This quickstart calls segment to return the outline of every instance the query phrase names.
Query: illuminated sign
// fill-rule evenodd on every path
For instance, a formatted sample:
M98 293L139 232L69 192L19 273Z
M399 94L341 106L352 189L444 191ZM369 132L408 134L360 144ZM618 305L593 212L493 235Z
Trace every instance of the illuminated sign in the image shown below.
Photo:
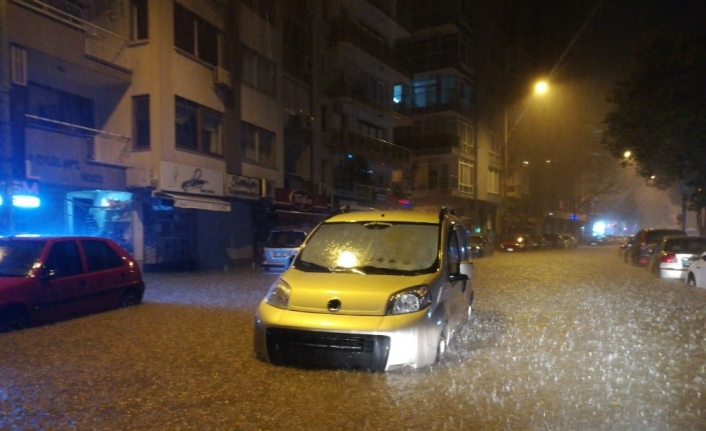
M38 182L30 180L24 179L20 180L0 181L0 186L7 196L12 196L12 202L13 206L21 208L36 208L40 206ZM4 201L1 195L0 198L0 205L3 205Z
M293 207L300 211L308 211L312 209L313 205L313 195L309 192L305 190L292 190L289 195L289 200Z

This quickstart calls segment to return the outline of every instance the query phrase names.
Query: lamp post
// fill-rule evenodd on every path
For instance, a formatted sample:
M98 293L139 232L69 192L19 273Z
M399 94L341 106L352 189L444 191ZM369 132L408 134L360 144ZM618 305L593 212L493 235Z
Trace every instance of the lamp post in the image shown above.
M508 104L506 103L503 109L503 121L504 119L503 130L504 160L503 173L503 199L502 203L503 209L503 221L502 225L503 229L503 233L507 233L508 215L509 204L508 203L508 188L509 166L508 160L509 156L509 152L508 148L509 138L526 113L530 106L526 105L513 124L511 128L508 127ZM535 83L533 94L538 95L545 94L549 89L547 81L541 80Z

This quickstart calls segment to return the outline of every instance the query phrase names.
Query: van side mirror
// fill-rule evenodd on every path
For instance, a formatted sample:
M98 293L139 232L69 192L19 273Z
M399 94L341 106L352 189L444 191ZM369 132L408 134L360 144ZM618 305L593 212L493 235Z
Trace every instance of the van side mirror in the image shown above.
M467 261L462 261L457 264L456 271L449 275L450 281L465 281L469 280L473 277L474 267L473 262Z

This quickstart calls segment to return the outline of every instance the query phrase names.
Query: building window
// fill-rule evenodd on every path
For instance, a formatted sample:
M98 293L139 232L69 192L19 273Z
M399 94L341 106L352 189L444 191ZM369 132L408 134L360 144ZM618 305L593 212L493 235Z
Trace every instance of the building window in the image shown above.
M490 168L488 171L488 187L487 192L493 194L500 194L500 171Z
M221 130L222 114L182 98L176 96L175 105L176 148L194 151L207 154L220 156L223 154L221 140Z
M255 88L264 93L271 95L275 95L275 68L274 63L245 46L243 50L242 73L242 82Z
M150 102L149 95L133 96L133 149L150 149Z
M130 12L131 16L131 40L136 41L144 40L148 39L148 0L131 0Z
M459 135L460 149L461 153L469 155L473 155L474 141L474 127L466 120L460 117L459 122Z
M364 136L381 140L387 141L387 131L386 129L358 120L358 127L360 134Z
M30 83L28 90L28 100L27 113L48 120L52 120L57 123L50 127L63 128L59 123L65 123L69 125L75 125L90 128L94 128L94 105L92 100L78 95L51 88Z
M174 43L177 48L211 65L218 66L218 36L219 32L217 28L184 7L178 3L174 3Z
M242 148L245 159L271 167L276 167L275 139L275 133L261 128L249 123L242 122Z
M355 89L357 96L361 96L379 105L384 106L386 105L387 97L387 87L385 83L376 79L376 78L363 71L359 71L358 83Z
M459 190L463 193L473 193L473 164L463 160L459 160Z

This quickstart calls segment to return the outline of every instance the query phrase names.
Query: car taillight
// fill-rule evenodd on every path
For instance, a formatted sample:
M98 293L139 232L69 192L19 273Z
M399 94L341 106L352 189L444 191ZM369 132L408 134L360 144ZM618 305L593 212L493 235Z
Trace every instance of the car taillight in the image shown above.
M677 258L675 254L668 254L661 257L660 262L665 263L676 263L678 262Z

